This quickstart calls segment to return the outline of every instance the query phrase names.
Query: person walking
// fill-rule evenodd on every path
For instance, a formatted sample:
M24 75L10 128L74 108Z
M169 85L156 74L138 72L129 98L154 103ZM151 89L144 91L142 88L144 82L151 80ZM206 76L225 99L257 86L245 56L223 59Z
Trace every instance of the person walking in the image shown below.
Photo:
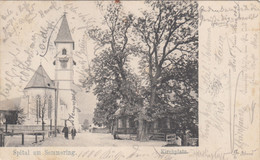
M72 139L74 140L74 139L76 135L76 130L73 125L71 132Z
M64 134L64 136L67 140L68 138L68 133L69 131L67 126L65 124L65 126L62 131Z

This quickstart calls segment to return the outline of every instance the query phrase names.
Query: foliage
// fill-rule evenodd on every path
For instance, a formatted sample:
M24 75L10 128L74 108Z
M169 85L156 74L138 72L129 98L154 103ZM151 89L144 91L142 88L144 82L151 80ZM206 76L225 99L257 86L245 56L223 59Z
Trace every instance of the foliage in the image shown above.
M198 55L198 20L197 3L193 2L177 1L178 2L166 1L147 1L147 5L151 6L151 11L144 11L142 17L137 18L134 24L135 29L134 33L139 36L140 41L136 42L141 50L139 51L142 58L140 62L140 67L142 70L143 79L146 79L147 84L146 88L145 97L150 106L146 108L146 120L154 120L158 118L169 116L175 119L180 125L180 129L195 127L197 122L197 110L198 104L197 100L198 88L198 67L197 63Z
M85 119L82 125L82 129L84 130L88 130L90 124L89 123L88 119Z
M101 12L105 12L103 16L104 19L102 28L98 27L95 27L89 30L89 35L96 43L96 57L92 60L91 69L88 73L88 81L84 84L87 86L94 86L94 93L97 97L98 101L97 106L94 112L94 116L93 120L94 124L98 125L102 124L108 126L112 123L113 115L119 107L124 108L131 110L136 111L135 102L137 97L136 93L137 85L137 78L135 74L133 74L132 70L129 64L130 55L134 54L135 48L129 44L129 37L130 39L129 31L132 25L132 15L125 16L123 12L121 4L112 3L107 6L99 5Z
M190 130L195 137L197 136L198 122L198 19L197 2L179 1L163 1L159 0L155 1L145 1L148 8L138 17L131 14L128 15L123 12L121 3L112 3L105 7L101 3L99 6L104 18L103 24L102 28L96 27L89 31L89 35L96 43L96 55L87 73L88 80L84 83L86 87L94 86L94 93L97 97L98 101L94 114L94 123L100 125L109 125L113 119L113 115L119 107L124 109L126 114L135 115L139 122L140 140L144 138L147 130L146 121L152 121L160 118L167 117L174 119L177 124L177 132L184 134L185 130ZM139 67L141 75L135 74L130 64L131 56L140 57Z
M24 114L24 109L17 108L16 115L17 113L17 124L23 124L25 120L26 116L25 112Z

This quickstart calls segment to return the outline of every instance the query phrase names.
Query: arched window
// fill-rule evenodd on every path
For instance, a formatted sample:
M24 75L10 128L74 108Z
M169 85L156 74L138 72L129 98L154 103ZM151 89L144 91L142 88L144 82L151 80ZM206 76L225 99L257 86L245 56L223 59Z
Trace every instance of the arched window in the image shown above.
M62 51L62 55L66 55L67 53L66 49L64 48Z
M48 103L48 118L51 119L52 115L52 96L49 96Z
M37 125L39 121L39 119L41 116L41 99L39 95L37 95L36 98L36 111Z

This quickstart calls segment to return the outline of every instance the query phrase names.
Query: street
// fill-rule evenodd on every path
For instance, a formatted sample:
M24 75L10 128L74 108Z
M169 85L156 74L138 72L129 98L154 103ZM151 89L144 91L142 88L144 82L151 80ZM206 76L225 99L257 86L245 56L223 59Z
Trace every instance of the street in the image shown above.
M83 147L94 146L120 146L132 146L136 145L147 146L162 146L166 144L166 142L158 141L154 141L142 142L130 140L114 140L112 134L98 133L82 132L84 133L78 133L73 141L70 134L68 140L64 138L64 136L60 134L55 138L56 137L46 139L44 142L39 143L39 146L70 146L75 147L79 146Z
M72 140L71 135L69 135L69 139L65 139L63 134L58 134L57 137L48 137L43 141L39 142L36 144L32 144L34 140L34 136L29 136L25 137L25 143L24 147L49 147L47 146L54 147L62 147L60 146L69 147L87 147L116 146L114 147L121 146L137 146L135 145L144 146L162 146L166 145L166 142L162 141L154 141L142 142L131 140L114 140L112 135L111 134L101 133L97 133L84 132L80 133L77 133L77 134L74 140ZM22 147L21 143L21 139L19 136L15 136L11 137L9 136L7 137L6 138L6 147ZM38 140L42 139L40 136Z

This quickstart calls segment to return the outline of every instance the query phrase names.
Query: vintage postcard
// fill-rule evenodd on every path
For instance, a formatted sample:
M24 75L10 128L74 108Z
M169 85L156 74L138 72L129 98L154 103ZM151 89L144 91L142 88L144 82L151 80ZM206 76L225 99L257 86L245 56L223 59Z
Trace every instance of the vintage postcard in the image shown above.
M0 160L11 159L84 159L97 160L101 159L120 160L130 159L191 160L260 160L259 100L260 68L259 64L260 52L260 1L179 1L157 0L129 1L125 0L87 1L30 1L0 1L0 156Z

